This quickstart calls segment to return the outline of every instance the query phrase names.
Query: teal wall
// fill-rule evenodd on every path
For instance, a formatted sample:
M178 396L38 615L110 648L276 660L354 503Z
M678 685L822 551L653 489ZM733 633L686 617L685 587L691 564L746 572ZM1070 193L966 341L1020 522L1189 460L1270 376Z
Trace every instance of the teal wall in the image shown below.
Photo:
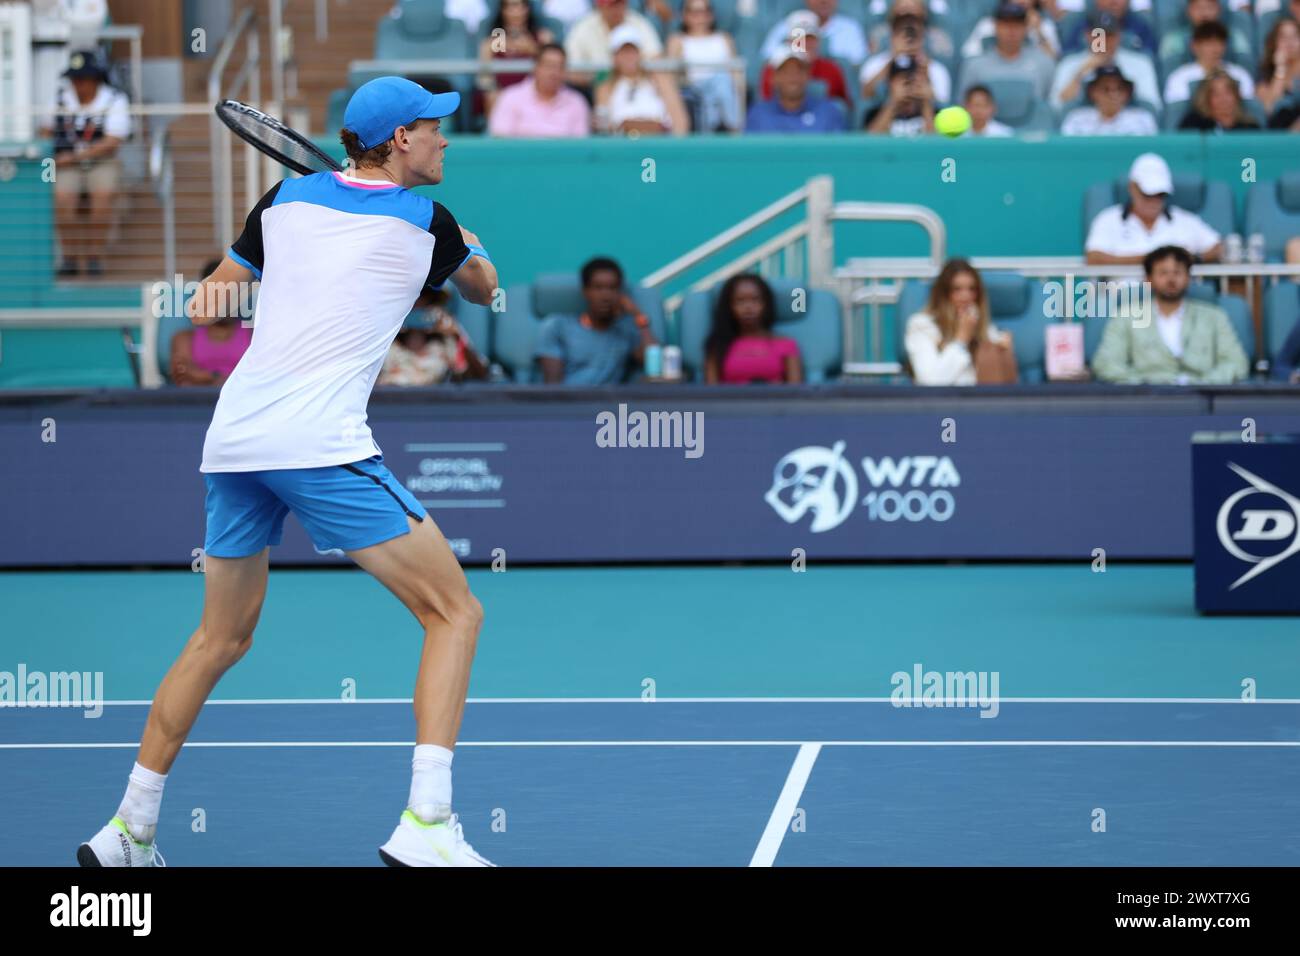
M1300 166L1300 138L1276 133L1217 136L1190 134L1114 139L895 140L857 135L825 137L711 137L529 142L453 134L446 158L446 182L428 190L484 241L506 286L526 282L539 272L574 270L593 254L613 254L635 281L819 174L834 176L836 199L918 203L935 209L947 223L950 255L1073 255L1082 249L1081 197L1089 184L1121 176L1137 153L1153 149L1166 157L1175 171L1192 171L1233 184L1240 218L1249 184L1242 182L1242 161L1253 160L1259 182ZM0 307L83 304L116 305L137 299L138 288L71 289L53 284L52 186L41 181L39 159L16 161L17 176L0 184ZM857 255L919 255L927 251L923 232L915 226L888 224L840 224L836 234L837 260ZM797 220L791 213L751 240L755 243ZM955 159L956 182L943 182L943 163ZM654 182L642 179L647 160L653 160ZM321 143L341 157L341 146Z
M1151 149L1165 156L1175 171L1195 171L1233 184L1242 214L1247 184L1242 182L1242 160L1254 159L1258 181L1300 166L1300 139L1278 133L1212 137L1182 134L1146 139L899 140L861 136L663 139L531 143L454 136L447 152L445 183L429 191L485 242L506 285L527 280L536 272L574 269L588 256L602 251L618 257L632 278L640 278L820 173L834 176L836 199L918 203L935 209L947 223L950 255L1069 255L1082 253L1082 195L1090 183L1123 175L1134 156ZM927 247L919 227L889 224L841 224L836 235L837 256L923 254ZM946 158L956 160L956 182L943 182L940 175ZM653 159L656 182L642 181L642 163ZM768 232L794 222L792 216Z

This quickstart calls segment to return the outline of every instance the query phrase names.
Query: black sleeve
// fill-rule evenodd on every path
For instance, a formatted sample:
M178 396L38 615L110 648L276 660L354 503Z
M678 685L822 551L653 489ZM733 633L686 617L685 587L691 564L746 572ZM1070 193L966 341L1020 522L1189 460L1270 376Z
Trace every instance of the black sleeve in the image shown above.
M435 244L432 252L430 269L427 280L428 285L436 289L441 287L460 267L471 254L461 234L460 228L453 215L441 204L435 202L433 216L428 230L434 237Z
M264 249L262 223L262 213L272 205L282 183L276 183L257 203L248 215L243 233L235 240L230 251L232 258L251 269L257 277L261 278L264 261Z

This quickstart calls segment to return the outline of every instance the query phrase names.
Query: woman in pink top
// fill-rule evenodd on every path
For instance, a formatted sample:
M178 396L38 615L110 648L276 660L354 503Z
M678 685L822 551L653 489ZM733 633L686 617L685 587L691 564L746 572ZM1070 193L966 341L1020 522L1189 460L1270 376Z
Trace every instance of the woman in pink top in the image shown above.
M170 353L170 376L174 385L220 385L225 382L251 343L252 329L244 326L237 317L220 319L212 324L178 332L172 337ZM204 266L202 274L211 275L220 264L220 260L213 260Z
M793 339L774 335L775 305L772 289L757 275L743 274L731 277L722 287L718 295L711 330L705 346L705 380L709 383L802 383L803 369L797 343Z

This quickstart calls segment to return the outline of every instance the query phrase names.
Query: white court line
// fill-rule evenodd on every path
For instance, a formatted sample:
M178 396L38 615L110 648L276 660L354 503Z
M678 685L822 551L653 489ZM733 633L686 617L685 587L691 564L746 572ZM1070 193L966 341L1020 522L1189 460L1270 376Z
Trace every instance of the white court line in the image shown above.
M778 853L822 745L815 743L805 743L800 746L758 845L750 862L749 867L771 867Z
M731 703L885 703L910 704L913 708L930 709L940 705L968 703L966 698L820 697L661 697L648 701L638 697L598 698L467 698L469 704L578 704ZM1038 697L998 697L999 703L1061 704L1300 704L1300 699L1276 699L1260 698L1250 701L1237 698ZM219 705L412 704L412 698L380 698L345 700L338 698L261 698L255 699L210 699L207 705ZM146 706L152 704L150 699L89 701L106 706ZM0 701L0 707L49 707L45 702Z
M630 741L575 740L571 741L457 741L457 747L814 747L1162 747L1300 747L1300 741L1181 741L1149 740L1145 741L1075 740L880 740L810 742L793 740L634 740ZM184 748L296 748L361 747L414 747L415 741L202 741L185 743ZM140 742L118 742L0 743L0 750L109 749L136 748Z

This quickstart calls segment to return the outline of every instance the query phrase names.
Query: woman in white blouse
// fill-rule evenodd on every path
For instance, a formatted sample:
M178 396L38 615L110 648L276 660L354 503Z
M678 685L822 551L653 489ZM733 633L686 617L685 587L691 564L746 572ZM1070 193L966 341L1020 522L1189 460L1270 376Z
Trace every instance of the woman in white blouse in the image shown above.
M1006 384L1017 380L1014 352L1010 334L996 329L990 321L987 295L978 272L964 259L952 259L947 262L932 286L926 310L913 315L907 320L904 343L914 382L921 385Z
M640 36L630 24L623 24L611 31L610 48L613 59L611 71L605 80L596 87L595 96L594 124L598 132L684 135L690 132L689 120L680 94L671 75L664 72L649 73L643 66Z

